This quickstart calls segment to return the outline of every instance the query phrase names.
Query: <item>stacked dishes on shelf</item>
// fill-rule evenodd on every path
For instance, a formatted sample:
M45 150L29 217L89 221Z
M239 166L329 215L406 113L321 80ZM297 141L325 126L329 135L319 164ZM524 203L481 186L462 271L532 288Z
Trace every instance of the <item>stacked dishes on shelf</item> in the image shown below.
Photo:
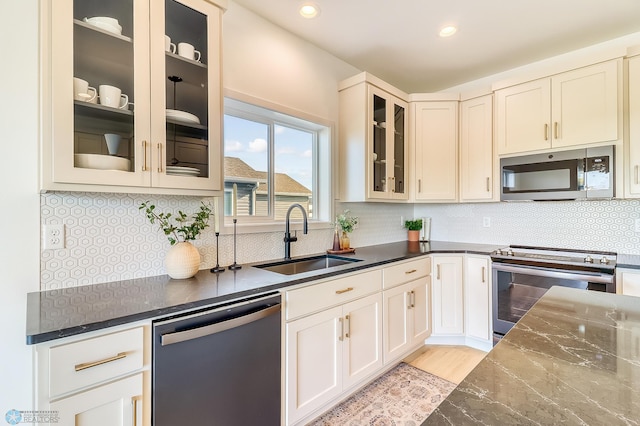
M89 24L101 29L118 35L122 35L122 26L119 24L117 19L109 17L99 16L98 17L84 18L83 21Z
M166 117L175 121L193 124L200 124L199 118L193 114L183 111L170 109L166 109Z
M186 176L196 177L200 175L200 170L197 168L188 167L174 166L166 166L166 171L167 175Z

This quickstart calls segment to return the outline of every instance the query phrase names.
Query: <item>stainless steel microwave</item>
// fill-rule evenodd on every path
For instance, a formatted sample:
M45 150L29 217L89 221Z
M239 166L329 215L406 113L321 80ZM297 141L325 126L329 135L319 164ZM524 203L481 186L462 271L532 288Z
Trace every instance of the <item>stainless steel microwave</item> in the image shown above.
M608 146L506 158L500 159L501 173L501 201L529 200L605 199L614 197L614 146Z

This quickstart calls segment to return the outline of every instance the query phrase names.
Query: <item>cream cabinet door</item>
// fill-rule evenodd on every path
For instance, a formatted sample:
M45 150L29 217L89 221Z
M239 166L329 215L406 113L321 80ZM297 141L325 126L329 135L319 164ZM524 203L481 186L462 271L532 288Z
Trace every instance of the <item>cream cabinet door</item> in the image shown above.
M552 105L551 109L552 147L556 148L610 141L615 142L618 138L618 75L621 69L621 59L602 63L553 76L551 80Z
M287 424L292 424L310 413L341 393L343 372L342 343L343 334L342 321L342 307L339 306L316 314L293 321L286 325L287 367Z
M493 95L489 95L460 102L460 201L490 201L494 199L493 183L494 179L493 160Z
M141 373L109 384L85 391L70 397L59 400L50 404L50 411L58 411L59 419L58 424L62 426L133 426L142 424L142 402L143 374Z
M492 340L491 319L491 302L490 259L486 257L466 255L464 284L465 324L465 332L466 336L485 341Z
M620 294L634 296L640 296L640 271L625 270L619 269L617 272L617 293Z
M392 361L403 355L410 344L409 322L409 283L396 287L392 288L383 292L383 308L384 314L383 333L384 349L383 351L385 364Z
M432 287L433 335L461 335L464 331L464 311L463 288L463 260L462 256L433 256Z
M431 278L432 277L428 276L421 279L409 283L410 313L409 311L410 331L410 339L412 347L423 342L430 336L431 332L430 308Z
M410 107L413 125L412 144L414 151L412 167L415 167L415 180L413 184L415 201L434 201L449 202L457 200L458 165L458 140L457 136L458 122L458 101L427 101L425 102L412 102Z
M342 321L343 329L343 349L342 353L343 365L343 388L345 389L358 382L382 367L383 360L382 353L382 295L379 293L354 301L344 305Z
M629 197L640 197L640 56L636 56L628 60L628 112L629 116L628 120L629 126L628 149L628 157L626 167L626 174L625 181L628 182L626 195Z
M549 124L551 113L551 88L550 79L546 78L495 91L496 99L495 116L496 146L499 155L526 152L551 148L551 138Z

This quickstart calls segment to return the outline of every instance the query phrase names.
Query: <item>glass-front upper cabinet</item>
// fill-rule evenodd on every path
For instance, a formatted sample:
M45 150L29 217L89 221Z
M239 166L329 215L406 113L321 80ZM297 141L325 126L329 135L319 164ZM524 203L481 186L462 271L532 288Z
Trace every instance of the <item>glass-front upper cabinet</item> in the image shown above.
M407 179L406 160L406 147L405 130L407 126L406 103L383 91L379 90L373 86L369 86L370 112L372 118L371 123L371 150L372 156L370 160L372 182L369 183L368 198L398 199L403 200L407 199L406 183Z
M46 42L42 52L44 76L45 105L51 105L44 113L42 189L136 191L142 188L156 188L165 193L170 189L179 189L178 193L203 194L221 190L221 94L220 55L222 9L206 0L50 0L43 3L43 25Z

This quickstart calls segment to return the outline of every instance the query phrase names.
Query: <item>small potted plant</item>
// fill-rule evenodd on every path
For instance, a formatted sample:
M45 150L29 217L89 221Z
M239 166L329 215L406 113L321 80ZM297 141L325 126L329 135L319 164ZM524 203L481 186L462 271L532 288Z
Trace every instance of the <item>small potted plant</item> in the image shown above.
M404 226L408 231L408 241L419 241L420 237L420 231L422 228L422 219L417 219L413 220L406 220Z
M210 205L202 203L199 211L190 217L180 210L175 217L170 213L156 213L156 206L147 201L138 208L144 211L151 224L157 224L172 245L165 258L165 267L169 276L175 279L184 279L193 277L198 271L200 266L200 255L197 249L189 241L195 240L203 230L209 226L208 221L212 211Z
M358 217L352 216L350 210L346 209L340 214L336 218L336 225L341 229L342 233L340 237L340 250L346 250L350 249L350 240L348 234L352 232L358 223Z

